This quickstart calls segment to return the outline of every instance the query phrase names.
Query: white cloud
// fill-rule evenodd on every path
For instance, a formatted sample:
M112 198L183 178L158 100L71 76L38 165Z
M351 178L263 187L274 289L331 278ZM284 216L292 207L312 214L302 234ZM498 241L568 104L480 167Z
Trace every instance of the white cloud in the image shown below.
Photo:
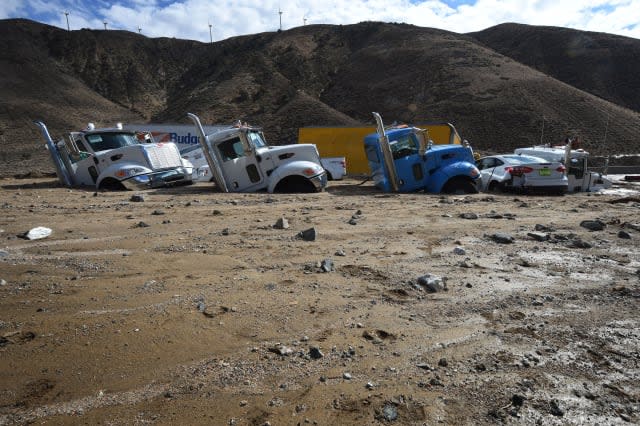
M235 0L118 0L111 2L100 0L0 0L0 17L25 17L65 28L66 24L62 9L69 9L72 30L87 27L98 29L103 28L103 20L107 20L109 28L136 31L140 25L143 34L152 37L172 37L209 42L209 25L211 23L214 41L238 35L278 30L282 19L282 29L287 29L306 24L351 24L364 21L403 22L419 26L438 28L461 33L477 31L505 22L512 22L535 25L563 26L582 30L606 32L640 38L640 0L574 0L567 2L556 0L477 0L473 1L415 0Z

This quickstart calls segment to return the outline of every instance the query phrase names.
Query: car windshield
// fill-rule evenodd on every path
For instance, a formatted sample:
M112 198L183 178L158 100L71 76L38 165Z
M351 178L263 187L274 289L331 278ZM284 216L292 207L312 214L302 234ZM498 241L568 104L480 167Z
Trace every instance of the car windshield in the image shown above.
M247 135L248 140L252 143L255 148L265 147L268 145L267 144L261 132L255 131L248 131L246 135Z
M543 163L548 163L548 161L544 159L537 157L522 155L513 155L511 156L503 156L504 161L509 164L513 164L516 165L520 164Z
M138 145L139 143L134 133L125 133L109 132L107 133L99 133L89 134L85 136L91 147L95 152L113 149L133 145Z

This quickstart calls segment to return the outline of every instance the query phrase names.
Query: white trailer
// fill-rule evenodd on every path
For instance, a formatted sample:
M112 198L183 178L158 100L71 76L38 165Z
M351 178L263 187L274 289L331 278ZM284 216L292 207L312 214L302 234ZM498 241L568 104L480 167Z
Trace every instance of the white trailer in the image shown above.
M66 186L93 186L100 189L143 189L164 186L171 184L187 184L192 182L193 167L187 160L183 160L176 145L172 143L153 143L150 135L124 130L120 123L113 128L96 128L91 122L85 130L69 132L65 137L54 143L44 122L35 122L40 128L46 142L46 146L54 163L59 180Z

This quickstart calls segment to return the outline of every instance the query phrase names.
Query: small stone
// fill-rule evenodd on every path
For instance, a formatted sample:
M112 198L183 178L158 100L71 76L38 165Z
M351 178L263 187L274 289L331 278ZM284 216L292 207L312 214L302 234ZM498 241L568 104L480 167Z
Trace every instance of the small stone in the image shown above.
M474 220L479 218L479 215L475 213L462 213L458 216L464 219Z
M333 254L336 256L342 257L346 256L345 252L343 251L345 250L339 249ZM0 256L1 258L1 254Z
M164 215L165 213L164 211L160 210L153 210L151 214L152 215Z
M555 416L560 417L564 416L565 411L561 409L557 401L556 400L552 400L549 404L549 413Z
M551 232L555 232L555 230L553 227L547 226L540 224L536 224L534 228L536 232L544 232L546 233Z
M320 269L321 267L322 272L330 272L335 270L335 268L332 260L330 259L324 259L321 263Z
M398 412L396 406L392 404L388 403L383 408L382 412L383 416L386 421L393 421L397 420L398 416Z
M277 229L288 229L289 227L289 223L287 219L283 217L282 217L278 219L274 225L274 228Z
M310 228L306 230L304 230L299 232L297 236L302 239L306 241L315 241L316 237L316 232L315 228Z
M0 251L0 258L4 258L9 256L9 253L7 251L1 250Z
M514 407L520 407L523 405L526 398L520 395L516 394L514 394L511 399L511 402Z
M309 352L309 356L313 359L320 359L324 357L324 355L320 348L314 346L310 348Z
M438 362L438 366L442 367L446 367L448 366L448 362L446 358L440 358L440 360Z
M461 247L455 247L453 251L454 254L459 255L465 255L466 253L465 249Z
M141 194L135 194L131 196L130 199L131 202L144 202L144 196Z
M221 235L226 236L230 235L230 231L229 228L225 228L221 231Z
M346 372L344 373L343 374L343 378L346 380L350 380L352 379L352 375L350 373Z
M514 242L515 241L514 237L508 234L499 232L500 233L495 233L490 236L491 239L495 242L501 244L510 244Z
M548 234L540 232L528 232L527 235L537 241L542 242L546 241L550 239L550 237Z
M631 239L631 234L623 230L620 230L617 235L619 238L624 239Z
M7 285L7 281L3 279L0 279L0 286L5 286Z
M249 402L245 400L241 400L239 404L242 407L246 406L248 403Z
M435 293L446 289L446 284L444 278L429 274L427 274L418 278L417 283L431 293Z
M213 210L212 214L215 216L222 215L222 212L220 210L216 209L214 210Z
M599 231L603 230L606 226L607 225L603 222L599 220L585 220L580 223L580 226L591 231Z
M141 221L134 225L135 228L140 228L149 227L150 225L142 221Z
M368 383L367 381L366 388L369 389L373 389L375 387L374 383L373 383L369 381Z

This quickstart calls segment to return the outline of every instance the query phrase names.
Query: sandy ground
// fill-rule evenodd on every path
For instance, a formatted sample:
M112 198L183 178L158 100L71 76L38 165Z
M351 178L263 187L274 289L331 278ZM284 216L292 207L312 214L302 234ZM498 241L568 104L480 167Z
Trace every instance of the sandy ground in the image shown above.
M449 197L420 194L386 195L356 180L333 182L325 193L301 195L220 194L205 184L143 192L99 192L60 188L53 179L0 180L0 425L32 423L62 424L353 425L394 424L623 424L640 422L640 314L640 202L637 192L559 196L481 195ZM31 241L18 236L39 225L53 229L50 237ZM580 225L582 221L600 221L605 229L593 231ZM315 241L305 241L298 233L314 228ZM275 226L280 218L286 219L282 230ZM132 201L140 193L144 201Z

